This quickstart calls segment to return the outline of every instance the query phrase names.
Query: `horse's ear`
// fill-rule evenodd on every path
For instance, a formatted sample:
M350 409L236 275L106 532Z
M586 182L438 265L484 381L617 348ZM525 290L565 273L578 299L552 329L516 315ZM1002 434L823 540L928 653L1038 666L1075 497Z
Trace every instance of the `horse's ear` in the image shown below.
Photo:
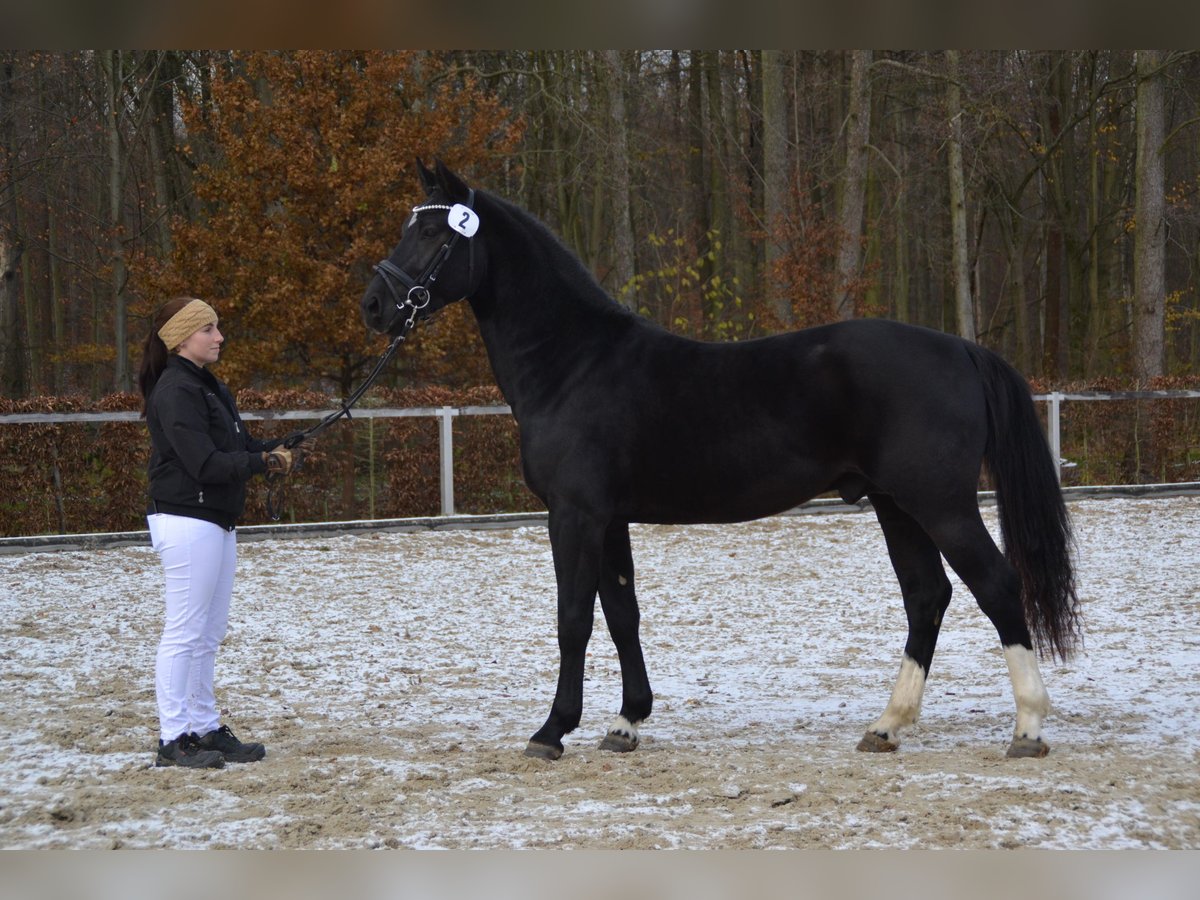
M435 163L438 182L445 192L447 199L456 202L465 202L470 194L470 190L466 183L447 167L439 158Z
M437 187L437 178L434 172L427 168L419 157L416 160L419 178L426 193L429 194Z

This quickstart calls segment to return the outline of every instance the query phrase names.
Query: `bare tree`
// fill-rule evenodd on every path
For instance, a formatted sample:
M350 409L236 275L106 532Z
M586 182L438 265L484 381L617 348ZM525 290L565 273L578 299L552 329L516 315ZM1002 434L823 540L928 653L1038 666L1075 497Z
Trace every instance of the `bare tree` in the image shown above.
M952 277L954 289L956 321L959 336L971 341L976 341L975 312L971 286L968 256L966 196L962 147L962 119L963 113L959 69L959 51L947 50L946 55L948 74L946 85L947 114L949 119L949 137L947 141L952 255Z
M837 261L835 306L840 318L847 319L855 316L853 286L861 271L863 212L865 203L871 106L870 73L873 52L869 50L851 50L851 68L849 102L845 125L846 162L843 176L839 220L841 235Z
M1134 267L1135 272L1133 366L1137 378L1144 381L1164 374L1165 225L1164 218L1164 78L1162 72L1166 53L1158 50L1145 50L1136 53L1137 89L1136 211L1135 216Z
M124 66L125 58L122 50L98 51L97 57L104 79L105 99L104 120L108 154L108 188L111 265L111 293L113 308L113 327L115 356L114 375L114 386L117 391L129 391L133 388L128 356L127 314L128 298L126 292L127 274L123 236L123 202L125 186L126 158L121 132L126 74Z
M611 177L614 283L620 301L631 308L637 309L636 293L634 285L635 264L630 203L630 159L625 97L625 70L618 50L606 50L602 52L603 65L609 88L609 162Z
M0 209L5 214L0 226L0 392L11 397L22 397L27 391L27 370L25 345L20 320L20 262L24 248L18 216L19 200L15 175L16 155L15 127L13 119L14 71L11 60L4 60L0 71L0 151L3 155L0 170Z
M766 283L765 295L769 306L782 325L791 326L795 320L790 299L779 287L780 279L772 277L772 269L783 253L781 235L790 189L787 146L788 102L784 83L783 50L762 50L762 73L763 191L765 238Z
M0 386L4 395L21 398L26 392L26 375L25 352L19 314L19 265L23 249L21 245L7 239L6 230L0 231L0 358Z

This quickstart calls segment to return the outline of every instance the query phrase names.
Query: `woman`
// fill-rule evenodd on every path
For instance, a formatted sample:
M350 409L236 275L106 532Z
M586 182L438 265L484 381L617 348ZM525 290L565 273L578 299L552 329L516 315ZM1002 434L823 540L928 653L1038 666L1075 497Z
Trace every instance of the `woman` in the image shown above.
M246 483L252 476L270 471L286 474L292 467L292 454L279 440L261 441L251 438L238 414L230 391L205 368L218 360L223 340L213 308L200 299L176 298L159 308L145 343L139 379L151 441L148 520L153 549L160 555L166 578L166 617L156 662L156 694L161 735L154 765L220 768L227 762L248 762L263 759L266 750L261 743L243 743L220 721L213 691L215 654L226 632L236 561L235 525L244 510Z

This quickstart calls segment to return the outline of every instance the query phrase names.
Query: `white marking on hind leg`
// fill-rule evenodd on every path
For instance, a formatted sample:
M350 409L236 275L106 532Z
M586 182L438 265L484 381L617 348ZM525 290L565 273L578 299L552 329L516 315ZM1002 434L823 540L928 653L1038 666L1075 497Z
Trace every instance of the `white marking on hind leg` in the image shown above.
M904 653L897 679L889 702L883 714L868 730L897 744L900 728L914 724L917 720L920 712L926 680L926 671L914 660Z
M1042 720L1050 711L1050 700L1041 678L1034 652L1018 644L1003 648L1013 688L1017 711L1014 739L1027 739L1040 742Z

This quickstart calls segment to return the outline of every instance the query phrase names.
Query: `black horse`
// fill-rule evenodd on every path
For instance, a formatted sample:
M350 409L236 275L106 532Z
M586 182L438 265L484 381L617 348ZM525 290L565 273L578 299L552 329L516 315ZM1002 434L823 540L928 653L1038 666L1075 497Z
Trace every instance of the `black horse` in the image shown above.
M472 189L439 162L434 172L418 164L428 203L415 208L390 259L381 262L360 303L365 323L395 336L450 302L466 297L475 313L495 376L519 426L524 479L547 507L557 585L560 674L549 718L529 741L526 753L556 760L581 718L584 665L597 594L620 660L623 687L620 714L601 746L623 752L637 747L637 727L651 712L652 694L640 646L629 523L726 523L778 514L830 489L849 502L868 496L882 528L906 606L908 636L891 701L858 745L860 751L895 751L900 729L915 722L951 586L942 564L943 555L999 632L1018 709L1009 756L1041 756L1049 751L1040 729L1050 703L1038 670L1033 641L1066 659L1077 640L1078 628L1069 523L1052 460L1026 382L1002 358L975 344L932 330L881 320L857 320L743 342L705 343L670 334L613 301L572 253L532 215L492 195ZM978 512L977 489L984 460L997 492L1005 552L998 550Z

